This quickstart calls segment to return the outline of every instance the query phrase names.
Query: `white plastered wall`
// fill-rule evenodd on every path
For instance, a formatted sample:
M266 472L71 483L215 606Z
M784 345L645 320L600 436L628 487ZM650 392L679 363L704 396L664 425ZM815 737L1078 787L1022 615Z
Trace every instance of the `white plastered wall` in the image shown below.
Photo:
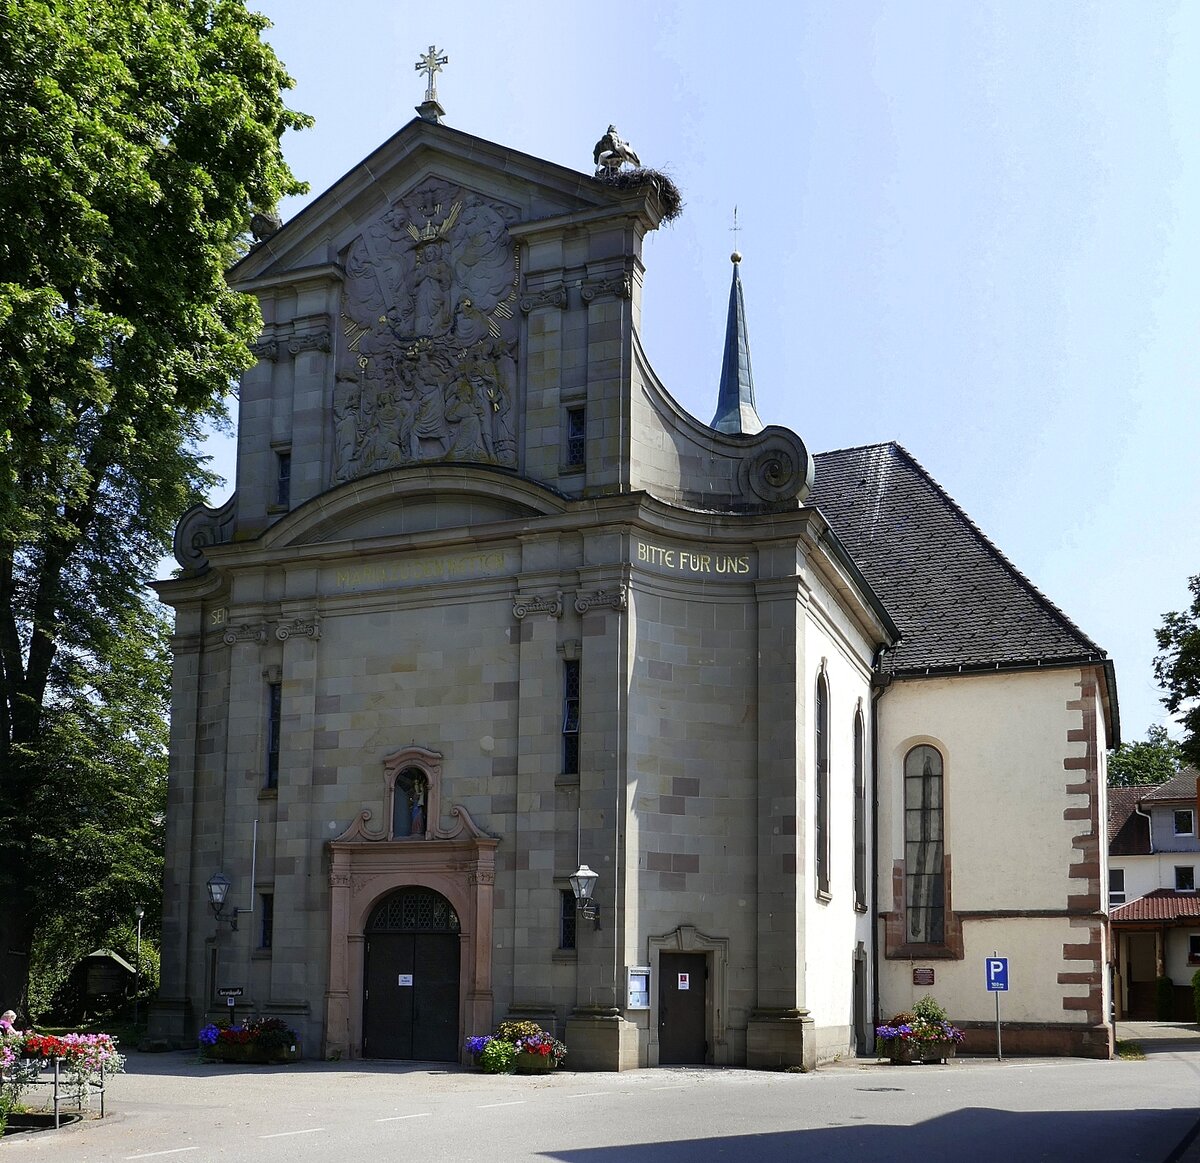
M995 953L1008 957L1012 985L1001 1006L1008 1020L1042 1023L1081 1022L1084 1014L1063 1008L1063 998L1087 996L1086 985L1058 983L1059 973L1089 969L1087 962L1064 962L1063 945L1087 942L1089 929L1072 926L1066 914L1068 897L1083 892L1084 884L1068 875L1070 866L1083 859L1072 839L1093 828L1087 819L1064 819L1065 810L1087 807L1088 796L1066 792L1067 785L1083 783L1084 773L1063 768L1066 758L1082 759L1087 743L1068 740L1068 731L1082 727L1082 714L1067 704L1080 698L1078 668L895 681L882 698L879 711L879 909L892 908L892 862L903 857L903 760L910 748L923 743L937 747L944 759L945 850L951 857L951 901L963 927L963 959L886 959L880 946L881 1016L905 1009L926 993L934 994L956 1021L985 1021L994 1017L994 999L985 988L984 958ZM936 981L932 987L913 987L912 968L933 967Z
M805 620L804 662L807 706L814 707L818 675L824 670L829 689L829 823L830 835L829 898L818 897L814 818L816 799L815 724L806 722L806 806L805 897L803 947L806 1004L814 1022L819 1060L848 1052L853 1020L853 966L856 947L863 945L867 1016L870 1021L870 958L871 924L868 912L854 908L854 722L856 711L863 715L866 839L870 843L870 646L849 623L834 604L817 589Z

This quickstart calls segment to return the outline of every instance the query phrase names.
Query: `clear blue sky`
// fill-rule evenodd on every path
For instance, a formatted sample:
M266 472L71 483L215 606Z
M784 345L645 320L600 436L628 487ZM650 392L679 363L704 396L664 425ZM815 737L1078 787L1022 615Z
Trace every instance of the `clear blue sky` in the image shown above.
M713 4L612 1L602 6L526 1L421 6L389 0L276 0L258 5L276 25L267 35L297 82L291 104L317 117L315 129L285 139L290 164L319 193L408 121L425 90L413 64L431 43L450 56L437 88L451 126L590 173L592 145L612 121L648 165L670 172L685 196L684 217L649 238L642 338L660 377L683 405L707 422L715 404L736 203L758 407L765 422L792 426L815 452L894 438L918 458L1011 560L1115 658L1126 739L1165 719L1151 671L1154 629L1165 611L1187 605L1186 577L1200 570L1195 454L1200 441L1197 334L1200 282L1200 4L1109 0L935 0Z

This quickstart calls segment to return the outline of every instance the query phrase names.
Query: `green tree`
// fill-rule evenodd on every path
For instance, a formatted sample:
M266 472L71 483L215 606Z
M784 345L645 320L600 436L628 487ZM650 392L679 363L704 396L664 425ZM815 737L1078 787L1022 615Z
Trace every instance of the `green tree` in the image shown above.
M1167 709L1180 718L1185 732L1182 747L1183 759L1192 766L1200 767L1200 573L1189 579L1189 589L1192 595L1191 605L1183 611L1165 614L1161 627L1155 633L1161 654L1155 658L1154 669L1157 680L1167 693L1162 700Z
M1181 765L1182 751L1179 743L1170 737L1165 727L1153 724L1148 730L1145 741L1124 743L1110 754L1108 761L1108 786L1158 785L1169 780L1177 774Z
M0 998L6 1006L23 1003L37 931L72 910L148 908L160 898L136 862L161 846L164 624L143 585L168 546L174 522L211 482L194 443L204 423L221 416L221 403L262 323L253 301L228 289L223 272L243 250L251 213L271 211L281 196L302 191L281 156L280 135L308 123L281 100L291 81L260 34L267 23L237 0L0 0L0 466Z

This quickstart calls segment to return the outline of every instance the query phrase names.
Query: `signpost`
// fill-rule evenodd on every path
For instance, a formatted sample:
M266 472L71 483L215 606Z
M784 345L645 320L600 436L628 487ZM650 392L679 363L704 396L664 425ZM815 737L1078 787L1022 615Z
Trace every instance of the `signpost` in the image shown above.
M995 994L996 1006L997 1059L1002 1060L1001 1030L999 997L1001 992L1007 992L1009 988L1008 965L1008 958L999 956L993 953L992 957L985 959L985 974L987 990Z
M243 987L219 987L217 991L218 996L225 998L229 1011L229 1018L231 1026L236 1024L235 1018L236 1004L236 999L243 995Z

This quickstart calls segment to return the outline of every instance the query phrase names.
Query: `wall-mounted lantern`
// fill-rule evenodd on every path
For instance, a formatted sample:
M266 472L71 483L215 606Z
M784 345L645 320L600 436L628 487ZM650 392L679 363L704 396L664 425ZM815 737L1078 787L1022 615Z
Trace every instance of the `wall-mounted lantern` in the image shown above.
M231 911L230 915L224 915L225 902L231 883L223 873L218 872L209 878L207 884L210 906L218 923L224 922L229 924L232 931L237 931L238 926L237 921L238 914L241 910L235 907Z
M577 904L577 908L585 918L593 921L596 930L600 930L599 910L600 906L593 900L593 892L599 875L584 863L578 869L569 879Z

